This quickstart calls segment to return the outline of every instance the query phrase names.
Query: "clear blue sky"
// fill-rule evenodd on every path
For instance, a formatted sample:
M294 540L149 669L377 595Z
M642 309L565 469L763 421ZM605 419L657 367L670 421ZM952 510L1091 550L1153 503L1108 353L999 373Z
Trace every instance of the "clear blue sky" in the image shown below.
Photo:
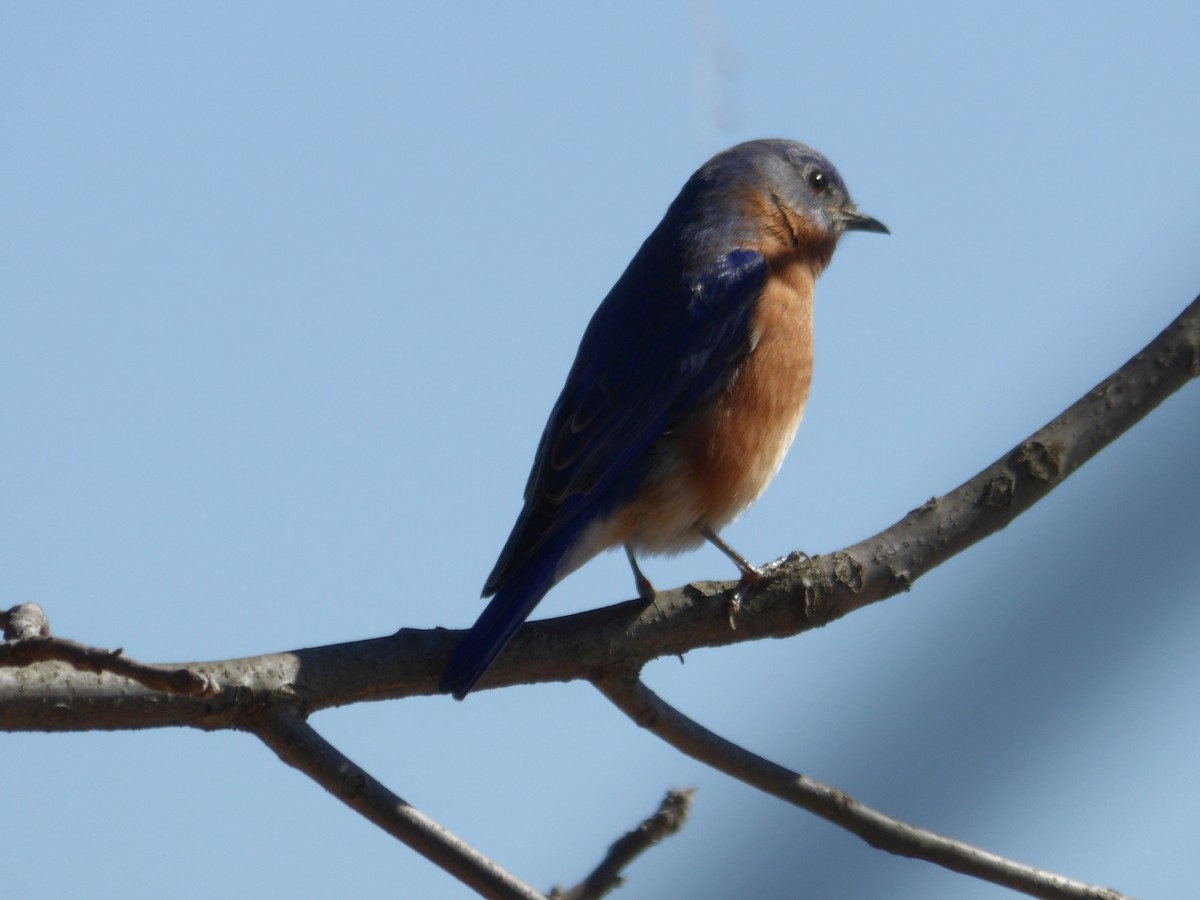
M891 225L893 236L849 235L818 289L816 383L802 430L774 487L725 537L751 559L830 551L867 536L990 463L1122 363L1200 292L1200 5L1180 4L807 4L722 1L652 5L4 3L0 19L0 604L42 602L58 633L158 661L220 658L382 635L402 626L469 626L481 607L477 593L513 521L536 441L589 315L691 171L715 151L749 137L785 136L807 141L834 159L862 208ZM1022 860L1150 898L1195 892L1200 599L1200 389L1192 384L1014 525L920 581L911 593L809 635L656 662L646 679L672 703L732 739L900 817ZM401 795L537 887L574 882L673 785L700 788L688 828L633 866L620 896L1000 897L1008 894L923 864L883 855L827 824L688 761L632 726L583 683L358 707L316 716L315 725ZM0 736L6 859L6 896L53 898L119 891L126 896L465 897L464 888L351 813L244 735L180 733ZM596 560L553 592L537 615L555 615L629 598L633 586L621 557ZM645 566L661 585L732 575L721 555L707 549Z

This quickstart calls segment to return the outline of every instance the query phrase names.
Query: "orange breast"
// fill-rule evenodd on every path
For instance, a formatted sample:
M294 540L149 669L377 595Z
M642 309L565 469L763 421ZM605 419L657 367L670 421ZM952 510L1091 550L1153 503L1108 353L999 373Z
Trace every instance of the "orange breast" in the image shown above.
M701 524L717 530L740 514L762 493L782 462L801 420L810 388L813 360L812 303L815 275L811 268L785 256L772 261L772 275L752 319L753 348L727 392L720 398L710 414L698 421L689 435L685 450L702 510Z
M716 531L737 517L760 495L778 469L801 421L810 385L813 358L812 339L812 295L817 271L786 253L771 259L772 275L752 317L752 349L726 391L711 406L680 425L676 433L659 442L656 471L633 502L588 529L564 567L564 573L605 548L629 542L639 551L671 554L703 543L700 529L706 526Z

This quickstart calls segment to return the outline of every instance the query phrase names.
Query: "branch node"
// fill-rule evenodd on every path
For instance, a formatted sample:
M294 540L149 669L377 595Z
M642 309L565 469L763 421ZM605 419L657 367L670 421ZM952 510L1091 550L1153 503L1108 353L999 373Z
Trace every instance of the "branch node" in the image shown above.
M983 492L982 501L986 506L996 509L1004 509L1010 506L1014 499L1016 487L1015 480L1010 472L1002 471L988 482Z
M1052 484L1058 481L1061 473L1062 449L1058 444L1032 440L1026 442L1019 447L1012 457L1012 465L1037 480Z
M0 623L3 627L3 636L5 640L13 641L27 639L33 637L49 637L51 632L47 617L42 607L34 602L18 605L0 613Z

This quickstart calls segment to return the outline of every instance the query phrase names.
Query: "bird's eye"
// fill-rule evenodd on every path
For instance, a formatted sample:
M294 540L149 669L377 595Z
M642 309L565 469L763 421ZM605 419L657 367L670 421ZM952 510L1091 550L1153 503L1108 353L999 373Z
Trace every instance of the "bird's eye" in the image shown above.
M827 176L822 170L814 169L807 175L807 182L809 186L814 192L819 194L824 192L829 187L829 181Z

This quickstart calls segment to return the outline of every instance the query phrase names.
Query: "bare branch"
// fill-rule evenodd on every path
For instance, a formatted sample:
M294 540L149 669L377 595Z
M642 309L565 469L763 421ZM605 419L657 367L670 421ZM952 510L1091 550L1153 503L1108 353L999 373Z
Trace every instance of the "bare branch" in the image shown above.
M1090 885L1028 866L900 821L864 805L834 787L789 770L733 744L680 713L635 678L598 680L595 686L633 721L685 754L724 773L822 817L854 833L873 846L895 854L930 861L956 871L1035 896L1068 900L1121 900L1125 896L1110 889Z
M780 560L742 603L733 628L729 627L733 582L701 583L659 593L654 605L636 600L572 616L526 624L479 685L485 689L515 684L601 678L636 672L651 659L703 647L798 634L908 589L923 573L1005 526L1200 371L1200 297L1150 344L1056 419L954 491L930 501L875 536L831 555ZM230 727L281 690L308 712L349 703L435 693L438 676L463 631L404 629L389 637L234 660L174 666L207 672L223 687L216 700L163 695L103 672L97 677L47 665L18 670L0 668L0 729L50 731L190 725L206 728Z
M44 611L36 603L14 607L2 614L6 641L0 644L0 666L21 667L52 660L64 662L80 672L107 673L132 680L151 690L187 696L210 697L218 693L219 687L214 678L206 673L178 667L164 667L141 663L124 656L121 648L111 650L88 646L72 640L52 636Z
M482 895L495 900L548 900L543 894L519 880L418 810L406 803L338 750L310 726L294 708L281 706L250 729L286 763L313 779L336 798Z
M624 881L619 873L650 847L680 830L689 813L695 789L669 791L656 812L637 827L614 842L603 860L581 883L567 890L554 889L549 896L554 900L591 900L601 897L620 886Z
M1052 422L956 490L930 501L878 535L829 556L778 560L735 611L733 583L702 583L659 594L653 606L639 600L523 627L480 687L587 678L638 722L689 755L848 828L883 850L919 858L1040 896L1119 899L1117 893L1028 867L886 817L840 792L755 756L690 722L642 686L635 676L648 660L701 647L798 634L903 591L928 570L1006 525L1200 371L1200 297L1145 349ZM108 651L52 637L40 609L30 606L0 614L8 641L0 646L0 730L48 731L159 727L240 728L254 732L288 763L309 775L357 811L488 897L542 897L399 799L321 738L304 720L311 711L349 703L435 693L438 676L462 632L405 629L386 638L211 663L149 666L127 659L120 650Z

